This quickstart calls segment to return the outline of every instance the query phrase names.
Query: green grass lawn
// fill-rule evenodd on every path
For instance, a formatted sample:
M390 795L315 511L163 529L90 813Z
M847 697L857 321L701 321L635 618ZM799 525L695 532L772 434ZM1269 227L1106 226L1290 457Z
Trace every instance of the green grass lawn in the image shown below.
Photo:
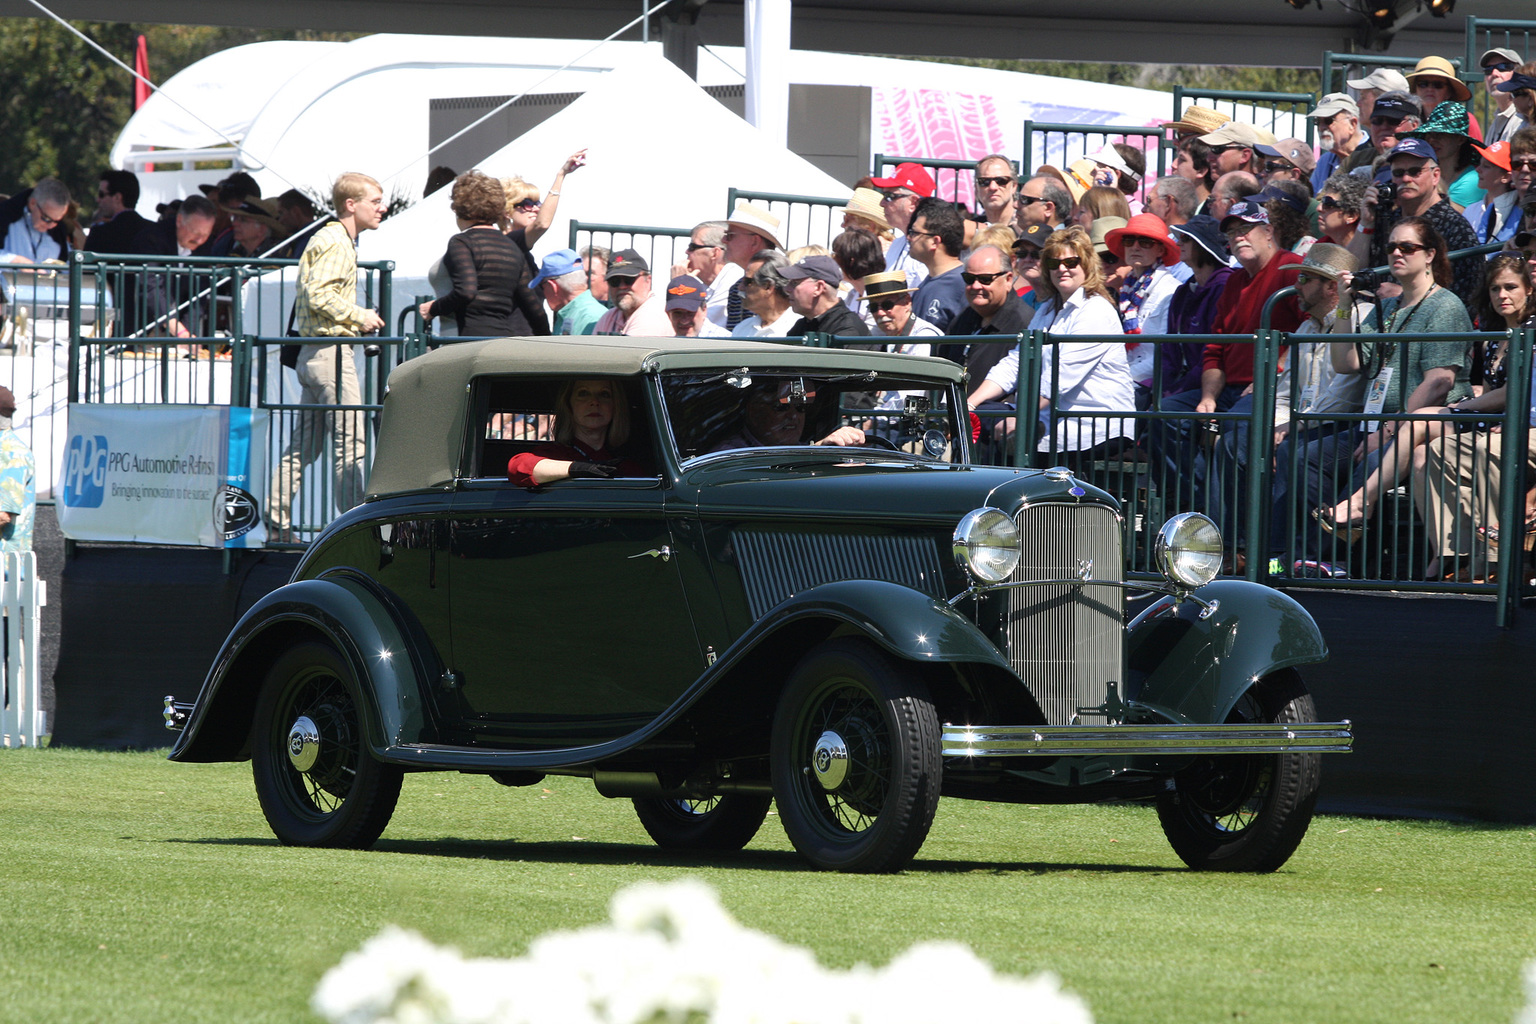
M409 775L392 824L372 852L312 851L280 847L261 818L246 765L172 765L157 754L0 749L0 1020L78 1022L308 1021L307 997L325 970L390 922L476 955L518 956L538 933L605 921L609 896L632 881L700 877L742 923L813 949L823 964L883 963L919 939L964 941L1002 972L1054 971L1086 999L1098 1022L1510 1022L1521 1003L1519 966L1536 955L1536 830L1332 817L1318 819L1296 856L1276 875L1191 874L1172 854L1149 807L1012 807L945 800L930 838L909 870L898 876L844 876L807 871L772 817L744 854L714 862L665 854L650 844L626 801L603 800L582 780L550 779L540 786L508 790L481 776Z

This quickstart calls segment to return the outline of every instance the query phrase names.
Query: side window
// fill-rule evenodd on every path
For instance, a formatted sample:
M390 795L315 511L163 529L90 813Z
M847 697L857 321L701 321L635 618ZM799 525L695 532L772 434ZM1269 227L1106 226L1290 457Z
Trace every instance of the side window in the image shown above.
M540 451L560 442L560 397L575 380L569 376L487 377L476 379L471 404L473 423L469 441L473 446L469 461L477 478L506 478L508 462L519 453ZM623 443L615 447L615 454L625 457L624 466L633 468L636 458L649 467L651 449L649 419L645 412L641 380L629 378L611 378L623 399L623 419L629 429Z

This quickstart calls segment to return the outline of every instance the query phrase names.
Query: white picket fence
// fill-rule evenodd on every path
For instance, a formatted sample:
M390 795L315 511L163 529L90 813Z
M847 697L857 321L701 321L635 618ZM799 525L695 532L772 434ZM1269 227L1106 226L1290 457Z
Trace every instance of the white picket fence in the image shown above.
M7 747L36 746L44 733L45 721L41 703L41 684L39 662L40 608L46 604L46 583L36 575L36 556L31 552L8 552L3 555L3 585L0 589L0 612L4 617L4 701L0 711L0 743Z

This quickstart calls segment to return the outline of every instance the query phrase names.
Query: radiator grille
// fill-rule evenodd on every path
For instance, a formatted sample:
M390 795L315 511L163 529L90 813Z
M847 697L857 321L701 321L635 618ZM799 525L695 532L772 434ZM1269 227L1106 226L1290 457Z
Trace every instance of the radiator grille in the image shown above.
M787 597L820 584L849 579L873 579L902 584L940 599L944 597L937 544L932 536L894 536L815 533L798 530L738 529L732 533L752 617L759 617Z
M1121 680L1123 651L1123 592L1119 587L1052 585L1012 589L1007 631L1011 664L1036 699L1049 725L1067 725L1078 708L1100 706L1107 694L1106 682ZM1012 580L1072 578L1081 574L1084 561L1092 560L1092 578L1121 580L1121 525L1113 512L1104 506L1047 504L1023 508L1015 518L1021 533L1022 558Z

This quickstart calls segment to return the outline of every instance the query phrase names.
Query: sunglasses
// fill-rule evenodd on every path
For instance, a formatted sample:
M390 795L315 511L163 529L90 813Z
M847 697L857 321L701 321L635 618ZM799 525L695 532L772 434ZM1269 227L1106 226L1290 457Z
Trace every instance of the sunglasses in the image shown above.
M514 209L522 211L531 211L540 209L542 204L539 200L528 199L514 204Z
M1006 275L1007 271L989 273L981 273L961 272L962 281L967 285L979 283L985 286L991 286L997 279Z
M690 254L703 249L712 249L723 248L719 245L698 243L690 243L686 248L686 252Z
M869 300L868 307L871 312L883 312L891 310L897 306L910 301L909 299L886 298L881 300Z
M1209 147L1208 152L1212 155L1218 155L1227 151L1235 149L1246 149L1250 147L1239 144L1224 144L1222 145Z
M1511 170L1536 170L1536 158L1527 157L1519 159L1511 158Z
M1082 263L1082 258L1075 256L1063 258L1042 257L1042 266L1047 270L1055 270L1062 267L1069 269L1078 269Z
M1426 88L1437 90L1446 90L1451 88L1449 81L1442 78L1438 79L1432 79L1420 78L1415 83L1414 87L1416 91Z
M1016 261L1039 261L1043 255L1039 249L1014 249L1013 254Z
M39 206L34 204L34 209L38 220L45 224L54 225L60 224L63 218L55 218L50 216Z
M1026 207L1038 202L1044 202L1049 201L1039 197L1034 197L1021 195L1015 198L1016 204L1021 207Z
M1121 236L1121 243L1123 247L1161 248L1163 244L1155 239L1139 236Z
M1512 72L1518 65L1505 61L1482 66L1483 73L1486 76L1495 72Z
M1107 267L1112 267L1119 266L1121 262L1120 258L1110 252L1099 254L1099 259L1102 266Z
M1324 196L1318 200L1318 205L1319 209L1329 210L1342 209L1343 205L1335 198L1331 196Z
M1405 118L1394 117L1385 115L1381 116L1373 116L1370 119L1370 124L1377 127L1396 126L1400 124Z
M995 186L1004 186L1016 180L1013 176L989 176L991 177L978 176L976 180L979 185L984 186L992 185Z
M909 196L916 198L917 193L899 190L882 191L882 198L884 202L894 202Z
M1406 255L1416 254L1429 248L1430 247L1420 243L1412 242L1389 242L1386 248L1388 253L1401 252Z
M1266 171L1271 173L1291 170L1293 165L1287 162L1271 160L1265 162L1265 167Z
M1393 168L1391 174L1393 178L1416 178L1425 172L1429 164L1411 168L1404 167L1400 168Z

